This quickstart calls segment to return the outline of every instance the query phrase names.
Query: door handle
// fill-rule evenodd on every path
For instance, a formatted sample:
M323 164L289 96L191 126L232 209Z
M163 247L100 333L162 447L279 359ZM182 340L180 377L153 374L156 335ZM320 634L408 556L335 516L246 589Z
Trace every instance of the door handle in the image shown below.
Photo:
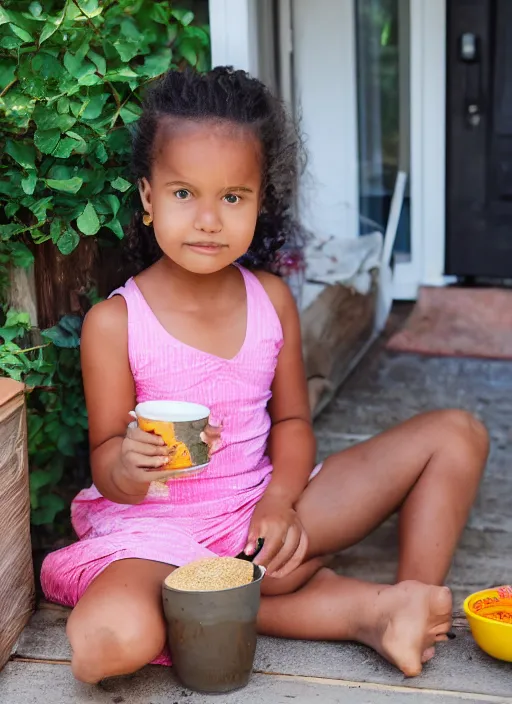
M464 95L464 115L466 123L470 128L475 128L480 125L483 111L483 99L481 81L481 55L480 38L475 33L467 32L460 35L458 52L459 60L465 64Z

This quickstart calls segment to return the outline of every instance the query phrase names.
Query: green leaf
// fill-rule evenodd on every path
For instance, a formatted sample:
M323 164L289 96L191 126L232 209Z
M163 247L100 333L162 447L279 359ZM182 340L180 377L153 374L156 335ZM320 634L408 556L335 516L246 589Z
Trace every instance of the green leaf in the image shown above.
M100 222L97 214L91 202L88 202L82 213L77 219L77 226L82 233L86 235L95 235L100 228Z
M115 40L114 45L122 61L126 63L132 60L136 56L140 53L140 45L134 41L128 40L122 40L120 39L116 41Z
M41 222L45 220L48 209L52 208L53 204L53 200L52 195L38 200L33 202L32 198L28 199L27 207L29 208L36 218L37 222Z
M66 111L62 114L52 106L52 107L39 104L34 110L33 117L38 129L43 131L52 130L58 130L61 132L68 130L76 123L76 118L70 115Z
M26 177L21 180L22 188L25 194L29 195L33 195L37 182L37 173L35 170L31 170Z
M103 76L106 72L106 62L104 57L97 53L89 49L88 55L89 59L94 63L99 73Z
M107 160L108 159L108 155L104 145L101 141L97 146L95 152L96 157L100 163L104 164Z
M83 179L79 177L75 177L68 179L46 179L46 185L52 189L66 193L75 194L79 191L83 183Z
M13 18L9 12L1 6L0 7L0 26L2 25L13 21Z
M93 18L102 13L103 9L98 6L98 0L77 0L77 4L85 15L89 18Z
M78 77L74 74L79 74L82 66L82 60L74 56L71 52L67 51L64 56L64 65L71 75Z
M128 102L120 111L121 118L125 124L129 124L139 119L142 113L142 108L134 102Z
M33 145L27 142L23 142L19 141L15 142L8 140L4 151L11 156L19 165L26 169L31 169L35 168L35 160L36 154Z
M34 257L32 253L26 245L22 242L12 242L10 246L12 252L10 252L12 261L15 266L26 269L33 265L34 261Z
M5 118L9 120L13 125L19 131L28 129L32 111L35 105L35 101L32 97L27 95L15 86L8 91L0 100L0 112L4 113Z
M40 431L44 423L43 418L40 416L29 412L27 415L28 435L29 443L35 435Z
M46 50L43 49L33 57L29 70L43 79L44 91L44 97L46 98L48 94L48 87L54 86L60 93L62 88L66 88L67 92L70 93L70 86L69 77L60 61L52 54L50 49Z
M85 39L75 53L75 58L78 60L83 61L89 50L89 40Z
M79 337L81 332L82 326L82 318L78 315L67 314L62 317L58 323L61 328L71 334L76 335L76 342L78 347L79 341Z
M121 35L125 38L133 41L139 43L143 40L143 36L136 23L133 18L125 15L122 19L120 25L120 31Z
M60 158L68 158L73 153L84 154L87 150L87 145L84 139L78 134L69 130L66 134L68 136L62 139L53 153L54 156Z
M153 3L149 15L150 18L156 22L167 26L170 24L171 14L169 7L162 3L163 4Z
M34 492L38 492L42 488L47 485L51 483L51 475L48 471L42 470L33 470L30 474L30 490Z
M32 525L44 525L52 523L54 520L56 515L65 508L66 504L62 498L54 494L46 494L40 497L39 507L32 511L31 518Z
M41 244L47 241L52 238L51 237L49 233L38 229L33 229L31 232L31 236L33 241L37 244Z
M59 141L57 146L53 152L53 156L60 158L68 158L73 152L77 143L75 140L69 138L65 138Z
M84 108L84 103L82 103L78 101L70 101L70 107L71 111L75 117L79 117L83 112ZM86 100L85 105L89 102Z
M69 226L68 226L59 239L57 243L57 247L62 254L67 255L71 253L79 245L80 239L79 234Z
M68 130L66 133L67 136L71 138L77 143L75 147L75 151L82 154L87 151L87 144L85 140L81 135L74 131Z
M63 426L57 442L57 446L60 452L65 456L72 457L74 454L74 444L70 432Z
M1 47L10 51L18 49L22 43L18 38L10 36L4 36L0 42L0 47Z
M64 65L70 74L75 78L80 80L89 75L95 73L95 66L89 61L83 59L79 56L73 55L71 52L67 51L64 56ZM99 77L97 77L99 82Z
M33 62L30 58L30 56L22 56L20 59L20 65L18 69L18 74L19 84L24 97L28 96L32 98L41 99L45 98L47 89L43 76L33 68Z
M117 70L110 71L105 75L105 79L114 82L128 82L133 79L137 79L138 75L129 67L125 67Z
M0 225L0 240L7 240L16 233L19 229L19 225L15 223L9 223L11 224Z
M110 194L105 197L107 201L114 216L115 217L119 211L120 207L120 203L119 199L116 195Z
M141 73L149 78L153 78L160 75L169 69L172 57L170 52L167 48L164 51L157 53L146 58L143 65L140 69Z
M47 165L51 165L47 174L48 178L63 180L69 179L77 175L76 170L72 165L63 164L52 159L48 159Z
M119 221L115 217L104 225L111 230L119 239L124 239L124 232L122 227Z
M111 96L107 93L103 93L92 97L82 113L82 117L86 120L90 120L97 119L101 114L103 110L105 104Z
M36 18L40 17L43 11L43 7L42 6L39 2L34 1L30 3L29 8L29 12Z
M102 83L102 79L94 73L89 72L82 76L78 78L78 84L81 86L93 86Z
M63 222L57 219L53 219L50 225L50 235L53 242L57 244L62 232L63 228Z
M19 209L20 207L20 203L16 201L12 200L4 206L5 214L7 218L7 219L11 219L16 213Z
M5 90L9 84L13 83L15 76L16 68L16 64L0 60L0 89Z
M122 192L126 192L131 186L131 183L127 181L121 177L118 177L112 181L111 184L113 188Z
M18 311L12 308L10 308L7 313L5 326L7 327L20 326L26 330L30 330L31 325L30 321L30 317L28 313L23 311Z
M179 21L183 26L187 26L193 21L194 17L194 13L188 10L180 9L174 9L171 13L173 17Z
M188 39L184 39L180 42L179 49L182 56L193 66L197 65L198 57L194 45L193 41Z
M207 48L209 45L209 34L204 28L200 27L192 26L188 26L183 32L183 37L196 42L200 47Z
M51 154L59 142L60 138L60 129L41 130L37 129L34 135L34 142L38 149L44 154Z
M57 105L57 109L60 114L64 114L68 112L70 103L69 98L65 97L63 97L58 100Z
M130 145L128 129L115 129L108 134L107 139L107 143L109 151L116 154L124 153L129 158L130 150L129 145Z
M61 25L64 19L66 12L67 6L67 2L65 2L64 7L61 13L55 17L47 19L39 38L39 46L50 37L54 34Z
M13 24L9 24L11 31L17 36L25 43L34 42L34 38L25 30Z
M77 348L80 343L80 337L82 325L82 319L76 315L67 315L62 317L57 325L51 328L45 330L41 333L43 337L53 342L57 347L66 348Z
M44 385L46 379L45 375L38 372L31 372L26 376L24 380L25 384L29 387L35 387Z

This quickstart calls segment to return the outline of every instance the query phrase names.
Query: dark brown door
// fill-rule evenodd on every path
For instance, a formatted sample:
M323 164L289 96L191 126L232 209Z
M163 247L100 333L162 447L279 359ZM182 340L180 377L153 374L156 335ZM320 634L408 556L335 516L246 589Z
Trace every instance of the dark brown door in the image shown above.
M448 0L447 75L447 180L446 184L447 224L446 273L464 277L483 277L512 278L512 0Z

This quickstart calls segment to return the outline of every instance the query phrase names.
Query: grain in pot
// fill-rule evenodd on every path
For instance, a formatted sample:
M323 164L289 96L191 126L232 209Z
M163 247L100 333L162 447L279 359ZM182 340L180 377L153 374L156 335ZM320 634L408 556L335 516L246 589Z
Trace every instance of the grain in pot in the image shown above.
M188 591L215 591L237 587L248 584L253 581L254 569L252 563L232 557L214 557L201 559L174 570L165 580L165 585L173 589Z

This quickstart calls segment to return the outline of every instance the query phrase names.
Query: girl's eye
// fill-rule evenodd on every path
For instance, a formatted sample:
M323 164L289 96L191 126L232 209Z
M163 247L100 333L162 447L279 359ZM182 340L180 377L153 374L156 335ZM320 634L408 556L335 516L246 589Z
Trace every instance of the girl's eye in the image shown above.
M190 193L187 189L180 189L174 192L175 197L180 200L184 200L188 199L191 194Z
M230 204L235 204L239 202L240 201L240 197L238 195L234 194L228 194L224 196L224 200Z

